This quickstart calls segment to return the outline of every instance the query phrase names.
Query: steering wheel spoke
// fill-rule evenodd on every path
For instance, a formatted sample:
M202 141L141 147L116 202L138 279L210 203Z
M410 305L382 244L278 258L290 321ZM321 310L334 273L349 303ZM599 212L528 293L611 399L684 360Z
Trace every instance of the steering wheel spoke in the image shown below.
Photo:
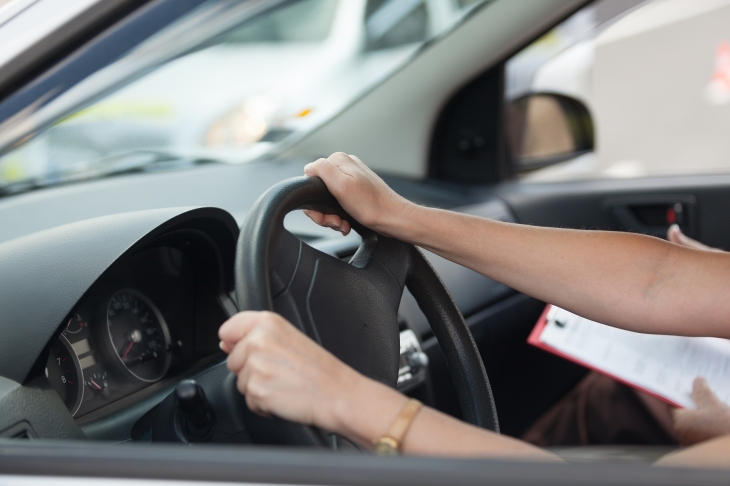
M398 368L399 348L397 312L406 278L407 266L401 262L400 269L384 265L378 257L381 253L382 241L363 244L359 253L348 263L317 250L302 242L294 243L295 237L282 229L280 251L274 256L271 271L271 282L287 281L286 286L273 297L273 310L281 314L306 334L347 364L367 376L392 386L396 384ZM279 262L288 259L281 251L297 252L296 264L291 257L287 266ZM385 263L393 264L398 260L390 258Z

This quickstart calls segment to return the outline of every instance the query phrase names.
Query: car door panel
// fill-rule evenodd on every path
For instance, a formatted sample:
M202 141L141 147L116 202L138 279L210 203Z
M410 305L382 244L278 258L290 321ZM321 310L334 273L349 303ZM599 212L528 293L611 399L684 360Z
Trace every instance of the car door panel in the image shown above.
M640 205L672 205L677 202L686 205L691 226L692 235L700 241L714 247L727 248L730 244L730 174L653 178L629 180L608 180L543 184L528 184L512 183L501 186L496 192L507 202L518 223L557 227L609 230L630 230L656 233L659 228L625 227L616 213L622 202L624 207ZM666 231L667 223L660 229Z

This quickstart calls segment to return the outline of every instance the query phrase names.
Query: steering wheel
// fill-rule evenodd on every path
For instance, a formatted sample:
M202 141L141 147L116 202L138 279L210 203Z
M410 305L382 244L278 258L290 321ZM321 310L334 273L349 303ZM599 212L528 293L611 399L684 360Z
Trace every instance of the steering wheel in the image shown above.
M463 418L468 423L498 432L497 413L487 375L475 342L461 314L443 283L422 253L413 245L380 235L358 223L344 212L321 179L314 177L297 177L275 184L258 199L248 213L238 240L235 271L236 296L240 310L275 311L348 365L366 376L392 387L396 385L399 363L399 327L397 314L404 286L408 287L427 319L444 353L457 392ZM312 209L337 214L347 219L362 238L362 244L348 263L312 248L284 229L283 223L285 215L296 209ZM287 443L301 445L326 445L326 438L318 429L280 420L263 419L270 423L268 427L253 426L251 435L269 435L273 426L276 434Z
M457 392L463 419L469 423L498 432L497 414L487 375L473 337L448 291L423 254L413 245L380 235L360 224L344 212L320 178L298 177L274 185L258 199L248 213L238 240L234 273L238 309L277 312L341 360L362 374L392 387L396 387L400 353L398 311L404 287L408 288L425 314L445 356ZM155 409L152 432L153 441L214 442L246 442L331 447L330 438L319 429L274 418L265 418L250 412L236 386L236 378L222 363L196 376L194 381L184 381ZM298 209L312 209L338 214L349 221L362 238L362 244L348 263L310 247L283 228L285 214Z

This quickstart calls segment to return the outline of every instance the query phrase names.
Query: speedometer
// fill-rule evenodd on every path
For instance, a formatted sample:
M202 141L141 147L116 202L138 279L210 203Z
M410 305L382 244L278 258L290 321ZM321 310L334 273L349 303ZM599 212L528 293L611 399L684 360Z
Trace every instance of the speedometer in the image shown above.
M162 315L152 301L142 294L129 288L118 292L112 296L107 307L107 322L109 338L113 352L123 369L139 380L150 382L156 381L162 378L169 368L171 358L170 353L170 338L167 326Z

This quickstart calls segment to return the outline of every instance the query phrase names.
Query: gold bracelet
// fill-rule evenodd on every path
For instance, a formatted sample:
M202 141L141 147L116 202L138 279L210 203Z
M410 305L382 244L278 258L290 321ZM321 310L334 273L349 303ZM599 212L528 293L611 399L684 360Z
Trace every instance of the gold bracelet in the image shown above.
M415 399L409 399L391 425L387 433L379 438L373 441L374 452L379 455L397 455L408 430L416 416L422 407L422 403Z

